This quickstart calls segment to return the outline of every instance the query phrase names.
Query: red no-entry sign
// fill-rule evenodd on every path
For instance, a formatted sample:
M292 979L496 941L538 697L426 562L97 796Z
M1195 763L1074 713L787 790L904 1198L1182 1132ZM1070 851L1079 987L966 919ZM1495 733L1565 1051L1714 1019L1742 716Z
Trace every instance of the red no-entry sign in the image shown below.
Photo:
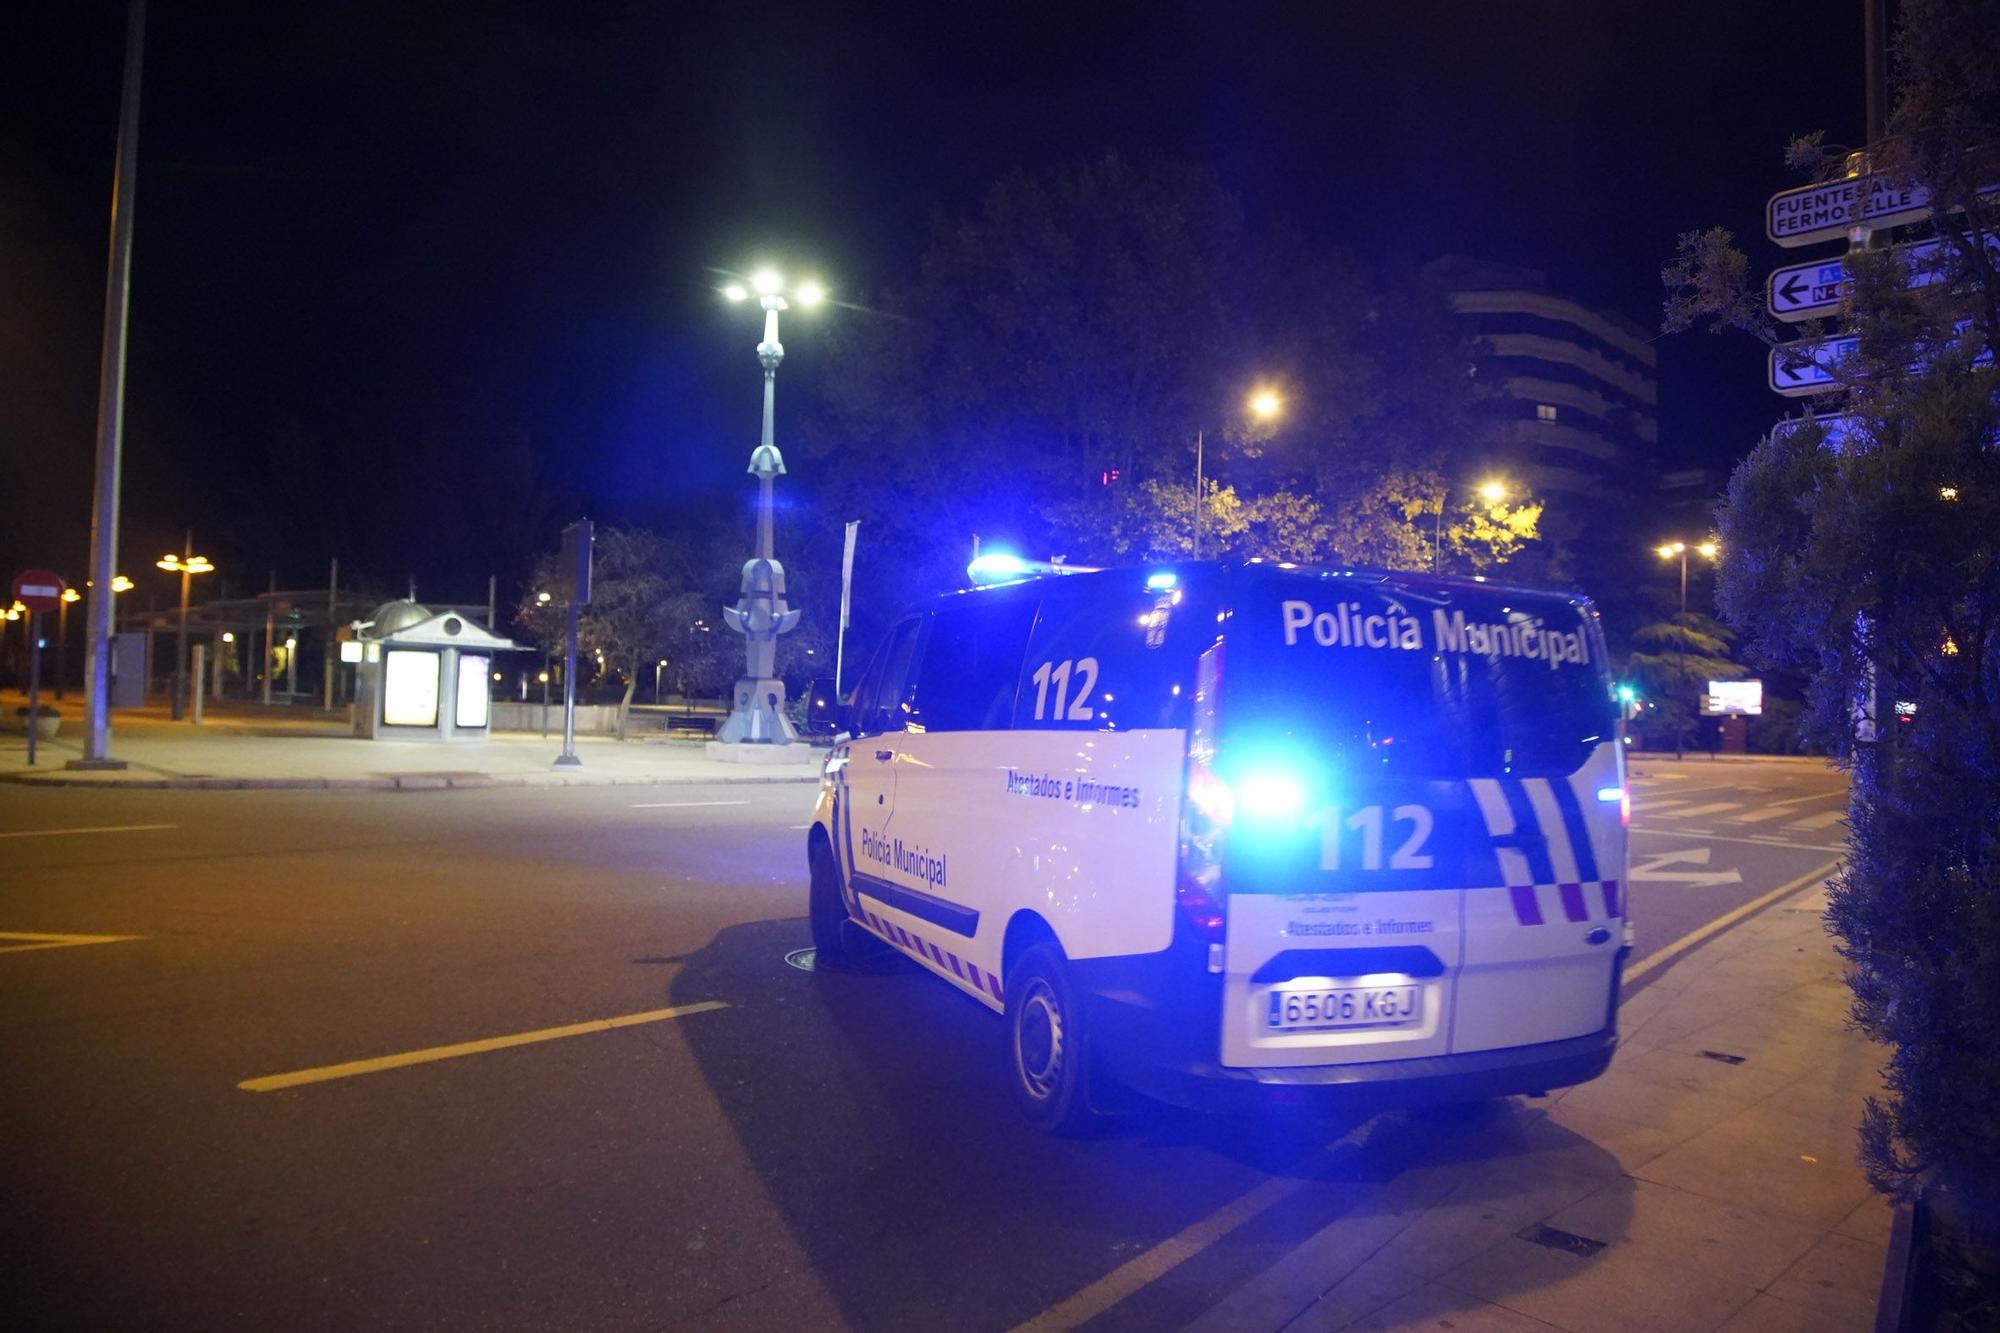
M17 576L13 585L13 597L32 611L39 614L52 613L58 609L65 586L64 580L54 572L43 569L30 569Z

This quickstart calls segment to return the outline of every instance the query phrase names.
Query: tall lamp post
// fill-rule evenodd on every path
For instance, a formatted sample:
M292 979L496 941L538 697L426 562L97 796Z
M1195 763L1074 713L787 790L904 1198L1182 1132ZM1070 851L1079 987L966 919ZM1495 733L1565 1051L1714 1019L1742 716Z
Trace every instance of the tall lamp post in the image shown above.
M168 572L178 572L181 577L173 694L171 702L171 718L176 721L181 720L184 712L187 657L187 625L191 579L193 575L212 572L215 566L204 557L193 554L185 548L182 554L170 553L155 563L157 567Z
M70 605L81 599L81 594L75 587L66 587L62 593L58 614L59 623L58 638L56 694L57 699L64 698L67 676L66 660L67 654L67 620Z
M734 687L731 711L717 733L713 753L726 758L750 758L738 746L782 746L797 742L796 731L784 709L784 688L775 671L776 639L796 626L801 614L786 605L783 566L775 559L773 529L773 482L786 469L775 439L775 378L785 352L779 338L779 315L795 302L806 309L820 304L827 294L818 282L808 280L789 287L779 272L766 269L753 275L748 287L733 282L722 289L727 300L740 303L754 296L764 312L763 338L755 349L763 372L762 426L759 446L753 451L748 470L759 482L755 556L743 565L739 603L724 610L727 626L745 636L746 670Z
M1191 559L1200 559L1205 502L1204 491L1204 462L1205 428L1197 430ZM1260 388L1252 393L1246 404L1251 417L1260 422L1274 421L1283 411L1283 399L1274 389Z
M1452 486L1447 482L1440 496L1434 519L1433 560L1433 574L1441 573L1441 548L1442 518L1449 502ZM1480 498L1490 506L1497 506L1506 499L1508 493L1505 483L1496 479L1489 479L1478 486L1477 491Z
M1713 562L1719 553L1718 544L1711 540L1691 546L1681 539L1659 545L1655 553L1662 559L1679 561L1679 616L1684 619L1687 613L1687 599L1689 572L1689 554L1690 550ZM1678 672L1683 689L1686 684L1686 647L1684 638L1680 643ZM1683 735L1676 729L1676 757L1681 759L1683 752ZM1686 626L1677 626L1685 634Z

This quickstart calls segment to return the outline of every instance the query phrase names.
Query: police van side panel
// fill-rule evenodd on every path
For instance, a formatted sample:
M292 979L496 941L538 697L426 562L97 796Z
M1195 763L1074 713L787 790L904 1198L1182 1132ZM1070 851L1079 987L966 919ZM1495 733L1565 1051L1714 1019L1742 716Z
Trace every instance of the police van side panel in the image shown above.
M1181 598L1132 578L1128 589L1096 576L1034 589L1000 589L945 599L920 619L907 686L881 685L864 734L838 749L829 768L838 772L830 821L851 893L851 911L866 928L993 1009L1004 1007L1004 972L1022 941L1046 932L1073 961L1164 950L1171 936L1184 729L1153 724L1173 721L1184 700L1167 642ZM887 652L893 676L895 634Z

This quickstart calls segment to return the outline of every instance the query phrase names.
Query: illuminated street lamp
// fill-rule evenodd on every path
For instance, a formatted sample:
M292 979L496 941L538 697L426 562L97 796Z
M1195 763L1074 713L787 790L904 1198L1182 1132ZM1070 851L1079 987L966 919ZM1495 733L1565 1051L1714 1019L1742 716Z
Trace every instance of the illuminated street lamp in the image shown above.
M1196 468L1193 513L1193 532L1191 546L1191 558L1200 559L1204 508L1204 468L1205 428L1197 428ZM1261 387L1252 392L1245 405L1251 417L1260 422L1273 422L1283 413L1284 401L1276 389Z
M1692 546L1679 540L1657 546L1656 553L1660 558L1670 560L1678 558L1680 565L1680 614L1685 615L1687 611L1687 599L1689 556L1690 550L1711 561L1715 560L1719 553L1719 546L1712 539Z
M1442 517L1448 505L1452 487L1448 483L1442 490L1434 518L1433 561L1433 574L1441 573L1441 551ZM1508 489L1505 482L1496 478L1490 478L1476 486L1476 491L1480 499L1490 507L1497 507L1508 498Z
M738 604L725 608L725 622L745 638L746 667L733 692L731 711L717 732L717 744L793 744L797 735L784 708L784 687L775 672L776 639L796 626L801 614L786 605L784 567L775 559L773 529L773 482L787 470L775 441L775 378L785 352L779 337L779 314L795 303L806 309L826 301L827 294L820 282L807 280L789 286L778 271L762 268L751 276L747 286L733 282L722 288L723 297L735 303L755 298L764 312L763 338L755 349L763 374L762 426L759 446L753 451L748 471L759 479L756 546L752 559L743 565Z
M195 555L185 549L181 554L170 553L155 562L157 567L167 572L180 574L181 580L173 694L171 702L171 716L173 720L182 720L185 703L187 645L187 623L191 578L195 575L213 572L215 566L203 556ZM114 581L114 592L118 590Z

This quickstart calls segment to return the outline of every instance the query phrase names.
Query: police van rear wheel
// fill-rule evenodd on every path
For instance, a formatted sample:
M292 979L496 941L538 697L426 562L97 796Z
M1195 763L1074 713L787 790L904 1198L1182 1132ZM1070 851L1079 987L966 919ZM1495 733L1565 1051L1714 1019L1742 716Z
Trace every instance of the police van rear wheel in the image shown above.
M812 940L818 957L832 963L851 961L864 951L861 929L850 919L842 893L839 874L829 848L821 842L813 847L810 855L809 920Z
M1015 1096L1029 1119L1051 1132L1075 1135L1097 1123L1088 1098L1088 1040L1082 1008L1061 952L1052 944L1042 942L1025 951L1006 979L1009 1064Z

